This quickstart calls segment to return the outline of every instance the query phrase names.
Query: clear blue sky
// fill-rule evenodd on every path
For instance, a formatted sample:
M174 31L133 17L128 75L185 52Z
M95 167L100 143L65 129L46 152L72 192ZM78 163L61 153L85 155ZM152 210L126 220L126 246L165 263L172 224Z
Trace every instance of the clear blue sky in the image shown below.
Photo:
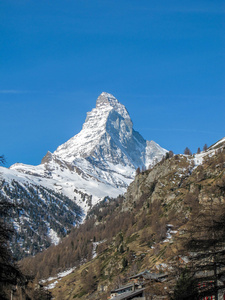
M128 109L134 124L134 128L147 140L154 140L163 147L181 154L187 145L194 152L205 144L210 145L225 136L225 84L225 8L224 1L210 0L177 1L125 0L37 0L0 0L0 108L1 112L0 123L0 153L6 156L8 166L16 162L38 164L49 149L52 153L61 144L80 131L86 115L95 105L96 98L103 91L111 93Z

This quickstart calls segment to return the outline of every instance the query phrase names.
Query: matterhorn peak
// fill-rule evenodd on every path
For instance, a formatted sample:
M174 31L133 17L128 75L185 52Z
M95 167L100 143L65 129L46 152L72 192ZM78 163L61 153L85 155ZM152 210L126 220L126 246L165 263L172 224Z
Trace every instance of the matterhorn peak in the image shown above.
M97 99L96 103L96 107L102 106L105 105L109 105L114 106L120 102L111 94L106 92L102 92Z
M48 152L39 166L20 165L14 165L10 170L12 179L16 171L24 176L22 180L25 182L29 179L32 184L42 185L57 192L61 192L80 205L87 211L90 203L95 204L103 197L107 195L114 197L126 191L126 188L133 179L137 168L145 166L153 165L163 157L167 151L154 142L145 140L138 132L134 130L132 121L124 105L122 104L111 94L104 92L97 97L96 105L87 115L86 119L80 132L63 144L58 147L53 153Z
M97 99L96 104L96 109L113 109L124 118L126 119L128 118L130 119L129 115L124 105L119 102L112 94L106 92L102 92Z
M122 104L111 94L104 92L102 92L97 99L95 108L88 112L86 119L81 131L64 144L58 147L54 154L61 159L70 163L76 164L81 158L86 160L81 162L83 164L90 163L93 165L106 169L113 165L130 166L135 172L135 168L151 163L155 157L160 158L167 152L159 146L158 147L157 152L154 146L148 143L140 134L133 129L133 124L126 107Z

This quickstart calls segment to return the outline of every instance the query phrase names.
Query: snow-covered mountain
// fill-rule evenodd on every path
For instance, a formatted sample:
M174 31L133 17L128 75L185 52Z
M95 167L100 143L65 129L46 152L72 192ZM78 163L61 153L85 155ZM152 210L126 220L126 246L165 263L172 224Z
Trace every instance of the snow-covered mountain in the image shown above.
M104 92L97 99L96 106L92 111L87 113L87 117L81 131L65 143L58 147L54 153L47 152L40 165L35 166L18 163L13 165L8 169L0 166L0 193L5 197L23 204L23 197L26 196L26 204L14 223L19 232L22 227L18 223L24 224L24 219L33 230L38 237L38 227L34 227L33 220L41 220L45 227L42 231L47 235L51 234L50 241L54 234L55 240L59 240L58 236L69 229L75 223L79 220L83 213L83 217L91 207L106 196L115 197L125 192L127 187L134 178L136 169L145 166L153 165L168 152L153 141L146 141L138 132L134 130L132 121L125 107L112 95ZM55 213L60 216L62 208L70 214L70 224L65 224L64 214L62 220L58 219L57 227L53 227ZM44 211L49 214L50 206L55 208L48 219L44 218ZM76 208L75 215L73 203L82 208L82 212ZM61 205L64 198L67 204ZM71 211L74 216L74 222L71 218ZM42 239L38 242L41 249ZM40 215L34 217L35 211ZM51 199L51 205L47 202ZM29 201L32 208L29 208ZM45 208L40 211L40 207Z
M93 165L101 169L108 169L110 163L115 166L119 164L124 167L130 166L133 169L139 166L151 164L155 158L161 159L163 155L167 152L154 142L146 142L140 134L134 130L132 121L124 105L123 105L113 96L107 93L103 93L97 98L96 107L91 112L87 113L87 118L80 133L76 135L64 144L58 147L54 154L64 160L71 163L71 162L76 164L78 158L83 158L90 162Z
M131 181L133 180L137 167L153 165L164 156L167 151L153 141L146 141L138 132L134 130L132 121L126 109L113 95L103 92L97 99L96 106L92 111L87 113L87 117L80 132L65 143L58 147L54 153L48 152L42 160L41 164L37 166L32 166L21 164L16 164L10 167L10 170L17 171L20 177L29 175L33 182L38 180L38 184L61 192L70 198L74 200L87 212L92 200L92 205L96 204L100 199L106 196L114 197L124 192ZM82 195L89 195L87 204Z

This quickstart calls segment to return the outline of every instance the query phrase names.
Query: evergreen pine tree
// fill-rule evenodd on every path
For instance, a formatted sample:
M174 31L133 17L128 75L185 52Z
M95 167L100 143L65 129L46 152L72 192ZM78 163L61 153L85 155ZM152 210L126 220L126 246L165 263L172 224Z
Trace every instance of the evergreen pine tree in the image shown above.
M197 300L199 299L197 286L196 284L196 280L189 270L188 269L184 269L178 279L175 287L173 296L171 296L171 300Z

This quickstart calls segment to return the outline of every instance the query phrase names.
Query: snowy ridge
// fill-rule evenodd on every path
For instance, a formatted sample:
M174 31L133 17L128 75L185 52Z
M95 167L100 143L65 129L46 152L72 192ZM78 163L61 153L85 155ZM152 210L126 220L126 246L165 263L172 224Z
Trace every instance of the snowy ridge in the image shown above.
M213 145L209 147L206 151L203 151L198 154L195 154L194 157L195 166L201 165L202 164L205 157L215 155L216 151L222 147L224 146L225 142L225 137L224 137Z
M141 135L133 129L133 123L124 105L121 104L113 95L103 92L98 98L96 102L96 107L92 111L87 113L87 117L81 131L67 142L57 148L54 154L64 160L71 163L79 164L78 158L84 158L101 169L108 168L108 161L115 165L120 164L124 166L129 166L133 169L145 165L152 163L157 154L159 160L167 151L152 141L151 142L145 141ZM128 174L133 177L133 172Z
M87 116L82 128L81 132L76 135L62 145L58 147L54 153L57 156L66 161L71 162L76 158L82 157L86 158L90 155L92 155L95 149L102 141L105 137L107 123L111 112L117 113L126 122L131 123L128 125L132 127L132 122L126 109L123 105L119 103L117 99L113 96L107 93L102 93L98 98L96 102L96 107L92 111L87 113ZM114 124L115 129L118 130L119 129L118 124ZM108 143L110 142L110 136L108 136L108 140L105 141ZM112 120L112 123L118 121L119 120Z
M49 150L39 165L35 166L18 163L13 165L8 169L0 167L0 192L5 198L15 197L18 188L21 193L16 200L24 202L23 195L26 200L27 210L23 214L22 220L30 231L38 242L39 249L44 249L43 239L39 237L41 232L44 232L43 236L52 244L57 244L69 228L87 214L88 210L106 196L115 197L124 193L134 178L136 169L145 166L154 165L168 152L153 141L146 141L138 132L133 129L133 123L126 108L113 95L103 92L97 99L95 108L88 112L81 131L76 135L60 146L52 154ZM20 234L21 229L19 225L20 216L16 216L14 226ZM60 224L54 216L61 215L60 211L64 211ZM76 204L82 209L82 214L76 207L77 215L72 213ZM42 217L42 231L35 225ZM25 231L23 240L21 245L26 243ZM48 221L49 207L52 211ZM28 215L31 210L33 215ZM3 187L7 185L7 190ZM61 203L65 201L65 206ZM66 216L68 210L68 218Z
M9 184L13 180L34 185L40 185L50 189L52 189L59 193L62 193L81 206L85 214L89 210L91 206L96 204L101 199L108 195L115 198L120 193L124 192L127 185L131 182L132 178L125 178L126 174L122 175L126 171L121 169L121 173L114 177L112 174L106 171L93 170L93 174L91 176L86 173L79 173L80 168L75 168L72 171L66 164L60 165L54 160L49 161L51 162L35 166L18 164L11 166L9 170L0 166L0 177L4 178ZM89 162L83 159L76 163L82 166L82 161L86 168L88 172L92 168ZM108 183L109 181L114 183L115 186ZM118 169L114 171L118 173ZM108 194L105 193L106 189Z
M65 143L58 147L54 153L48 152L42 160L41 165L36 166L32 166L21 164L16 164L10 167L10 170L15 171L22 180L30 179L32 183L39 184L58 191L64 194L81 206L85 213L102 198L106 196L116 197L117 195L125 192L127 187L134 178L137 167L153 165L165 155L167 151L153 141L146 141L139 133L134 130L132 121L124 105L119 102L113 95L103 92L97 99L96 106L92 111L87 113L86 119L80 132ZM87 195L84 201L83 194Z

